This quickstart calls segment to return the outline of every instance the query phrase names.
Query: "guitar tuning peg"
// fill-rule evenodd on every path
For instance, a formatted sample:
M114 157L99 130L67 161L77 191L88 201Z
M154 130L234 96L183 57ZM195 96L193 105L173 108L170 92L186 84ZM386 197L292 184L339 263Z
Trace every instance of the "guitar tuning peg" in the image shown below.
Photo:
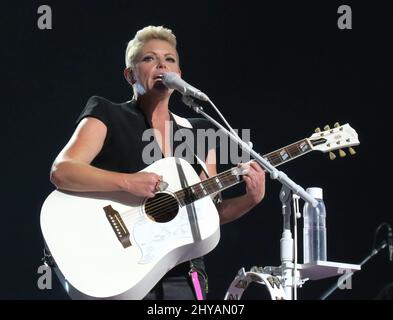
M327 125L323 128L325 131L330 130L330 126L328 125Z
M341 158L346 156L346 154L341 148L339 151L339 154Z
M317 133L321 132L321 130L318 126L315 130L316 134Z
M329 152L329 154L330 160L334 160L336 157L336 156L333 152Z
M339 121L338 123L337 121L334 125L334 128L336 128L340 127Z
M356 151L351 147L348 148L351 155L355 155L356 153Z

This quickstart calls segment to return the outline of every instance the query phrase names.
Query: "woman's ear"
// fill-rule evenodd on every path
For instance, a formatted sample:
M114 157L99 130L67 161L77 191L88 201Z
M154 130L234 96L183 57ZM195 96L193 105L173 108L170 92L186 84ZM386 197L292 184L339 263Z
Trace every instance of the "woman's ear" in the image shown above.
M136 81L133 76L133 72L132 72L131 68L126 68L124 71L124 76L127 82L131 85L135 84Z

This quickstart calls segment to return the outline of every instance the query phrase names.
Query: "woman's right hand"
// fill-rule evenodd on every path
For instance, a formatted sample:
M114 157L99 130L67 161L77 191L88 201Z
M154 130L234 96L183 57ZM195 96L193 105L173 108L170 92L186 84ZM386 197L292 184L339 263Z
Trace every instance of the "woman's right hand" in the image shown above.
M148 172L140 172L132 174L123 174L124 187L124 191L129 192L133 194L138 196L151 198L155 196L157 184L162 180L162 176L154 173Z

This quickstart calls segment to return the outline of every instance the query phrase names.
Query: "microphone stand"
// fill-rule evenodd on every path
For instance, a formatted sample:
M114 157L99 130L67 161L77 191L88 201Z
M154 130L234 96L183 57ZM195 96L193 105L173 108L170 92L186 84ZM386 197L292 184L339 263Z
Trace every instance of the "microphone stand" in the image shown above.
M312 197L300 186L293 181L283 172L278 170L259 154L253 150L251 146L242 140L231 127L210 99L207 101L212 105L223 120L225 124L229 127L230 132L214 119L204 112L202 107L195 102L190 96L183 95L182 101L188 106L192 108L195 112L203 116L217 127L224 131L227 135L243 149L251 155L270 175L271 179L276 179L281 182L283 186L279 196L282 203L282 212L284 220L282 237L280 241L281 263L280 271L286 298L287 300L297 299L297 294L296 290L298 286L302 284L302 280L298 279L297 262L297 243L294 244L290 229L290 218L291 212L290 205L292 192L296 200L294 205L298 210L298 199L299 197L314 207L317 207L317 201ZM294 262L294 251L296 256Z
M291 213L291 206L292 194L291 190L287 187L283 185L280 192L280 200L282 204L283 226L283 230L282 237L280 240L280 247L281 269L283 283L286 299L290 300L294 299L295 300L297 299L296 290L297 285L293 286L296 282L296 272L293 268L294 254L294 244L291 231L290 219ZM294 292L291 290L294 289Z
M244 150L248 152L270 175L271 179L275 180L276 179L291 190L292 192L300 197L314 207L316 207L318 203L315 199L308 194L301 186L297 184L292 180L283 172L278 170L273 166L265 159L258 153L256 152L234 132L230 132L214 119L204 112L202 107L195 102L190 96L183 95L182 101L197 113L203 116L217 127L222 130L235 142ZM216 110L218 110L211 101L209 98L208 102L213 105ZM224 117L219 113L222 118Z
M339 278L337 282L337 283L332 286L321 296L321 300L324 300L329 296L340 286L355 273L353 272L349 272L344 276ZM360 262L360 266L362 266L369 260L374 256L378 254L381 250L385 248L387 245L386 241L383 241L377 248L373 249L369 255Z

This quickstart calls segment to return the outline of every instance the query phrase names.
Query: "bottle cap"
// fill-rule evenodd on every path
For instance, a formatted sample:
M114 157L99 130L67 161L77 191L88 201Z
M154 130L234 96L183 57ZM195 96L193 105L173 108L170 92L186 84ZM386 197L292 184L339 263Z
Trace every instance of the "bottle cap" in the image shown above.
M319 199L323 199L323 192L322 188L318 187L309 187L311 188L307 188L306 191L308 193L314 198Z

